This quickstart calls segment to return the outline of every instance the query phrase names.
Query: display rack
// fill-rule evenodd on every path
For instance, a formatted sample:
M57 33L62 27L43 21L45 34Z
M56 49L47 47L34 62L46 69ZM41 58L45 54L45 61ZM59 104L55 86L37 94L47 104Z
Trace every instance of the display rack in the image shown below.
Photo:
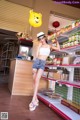
M16 51L14 42L11 42L9 41L2 46L1 60L1 70L2 70L4 75L8 74L9 72L10 63L10 59L11 59L15 57L15 53Z
M74 73L75 69L80 69L80 64L69 64L55 65L52 63L50 64L46 64L46 67L50 69L59 68L66 68L69 72L69 78L67 80L55 79L48 76L50 71L49 71L47 76L42 76L42 78L46 79L44 80L48 80L50 85L49 88L55 91L55 93L59 93L62 97L59 99L53 99L48 97L41 93L38 93L38 98L42 101L52 109L62 116L65 120L79 120L80 118L80 79L79 75L76 74L77 78L77 80L74 80ZM73 54L73 56L80 56L80 54L78 55L75 53L78 51L80 51L80 43L77 45L72 46L65 48L61 49L60 51L56 51L50 54L53 54L51 55L62 54L60 53L64 52L68 54ZM67 35L68 38L69 36L69 35L78 32L76 31L80 31L80 25L71 30L61 35L60 38L58 35L58 41L60 42L65 41ZM73 110L73 109L68 106L68 107L62 104L61 105L61 100L62 100L65 99L68 101L73 101L77 104L79 109L78 112L78 113ZM63 94L63 90L64 91L66 90L66 94L65 91ZM61 87L62 89L60 93L60 91ZM79 72L78 74L80 74ZM52 87L54 86L54 88ZM57 88L58 86L58 90ZM53 83L53 86L52 85Z
M67 107L61 104L60 101L61 100L52 99L39 93L38 94L38 98L43 102L49 107L56 112L66 120L79 120L80 119L80 115L76 113Z
M80 69L80 64L74 64L66 65L68 64L56 65L50 64L46 64L46 67L59 67L72 68L78 68L79 67Z
M65 41L68 37L69 39L69 36L75 33L80 31L80 25L79 25L75 27L70 30L59 35L58 38L59 42Z

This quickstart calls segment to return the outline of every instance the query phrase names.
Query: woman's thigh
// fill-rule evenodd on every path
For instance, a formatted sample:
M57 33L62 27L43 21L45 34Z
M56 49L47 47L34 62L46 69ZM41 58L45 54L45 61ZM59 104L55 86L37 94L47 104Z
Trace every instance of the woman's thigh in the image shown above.
M36 77L37 71L38 70L34 68L32 69L33 79L37 78Z
M38 69L36 76L36 79L40 79L42 75L44 70L42 69Z

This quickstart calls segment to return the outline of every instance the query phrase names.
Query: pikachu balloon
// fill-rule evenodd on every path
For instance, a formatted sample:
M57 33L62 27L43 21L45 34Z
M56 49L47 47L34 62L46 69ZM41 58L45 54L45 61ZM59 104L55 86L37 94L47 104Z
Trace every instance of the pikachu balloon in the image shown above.
M29 23L31 26L36 27L40 27L42 24L42 14L40 13L33 12L33 10L30 10Z

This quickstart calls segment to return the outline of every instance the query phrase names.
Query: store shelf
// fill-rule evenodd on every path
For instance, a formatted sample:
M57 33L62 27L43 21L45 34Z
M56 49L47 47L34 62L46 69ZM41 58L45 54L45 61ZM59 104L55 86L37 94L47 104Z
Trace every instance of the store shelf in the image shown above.
M49 81L49 85L48 87L54 91L56 92L54 93L59 93L62 97L69 101L74 102L78 105L80 105L80 101L79 97L80 93L80 79L79 75L80 63L78 64L74 64L71 62L73 64L57 64L53 64L53 61L50 62L52 63L47 64L48 62L46 63L45 70L46 72L42 75L45 75L41 77L45 80L48 80ZM76 113L76 110L74 111L62 104L61 105L61 101L60 99L56 99L50 98L49 97L44 95L40 93L38 93L38 98L46 104L52 109L62 116L65 120L80 120L80 115ZM51 51L51 54L49 55L56 55L54 56L52 57L54 58L61 58L67 56L67 55L71 55L71 57L77 57L79 56L80 58L79 50L80 52L80 43L77 43L77 45L67 47L63 48L61 48L59 52L58 50L56 51ZM61 34L58 36L57 37L58 40L61 45L67 41L68 40L70 39L68 38L78 32L80 32L80 23L79 26L76 27L66 32ZM55 63L55 59L53 59L54 61L54 63ZM49 74L50 72L54 72L50 74ZM53 71L56 70L56 72ZM74 110L76 108L75 106ZM67 74L68 76L65 75ZM52 42L51 40L50 42ZM75 78L76 76L76 80ZM56 59L57 60L59 59ZM53 81L55 82L52 82Z
M57 37L57 38L59 42L63 42L63 41L67 40L68 37L73 34L80 31L80 25L76 27L75 27L68 31L64 33Z
M32 47L33 45L33 40L32 39L20 38L19 37L18 42L20 45L28 46Z
M4 59L4 61L8 59L10 60L12 58L2 58L3 61Z
M46 64L46 67L65 67L66 69L66 67L70 68L68 67L73 68L78 68L79 67L80 69L80 64L71 64L67 65L67 64L58 65L50 64Z
M79 25L71 29L66 32L62 33L59 35L57 35L57 39L59 42L60 43L67 40L71 34L72 35L75 34L75 33L80 31L80 23ZM50 45L52 43L52 39L56 38L54 36L53 34L52 37L48 40L50 41L48 41Z
M60 52L66 52L67 53L76 51L80 50L80 44L72 46L69 47L63 48L62 48Z
M66 81L62 80L55 80L54 78L50 78L50 77L47 78L44 76L41 77L45 80L51 80L56 82L60 84L68 85L69 87L69 85L77 88L80 88L80 82L74 82L76 81L72 82L71 82L67 80ZM79 81L80 81L80 80L79 79Z
M68 85L68 87L72 86L78 88L80 88L80 82L75 82L63 81L58 81L58 83Z
M51 51L51 55L61 54L65 53L70 54L73 52L78 51L80 50L80 44L72 46L70 46L65 48L61 48L60 51L56 50L57 51Z
M60 115L66 120L80 120L80 115L76 113L69 108L61 104L61 100L59 99L54 99L50 98L47 96L45 96L40 93L38 93L38 98L47 105L49 106L47 107L49 107Z
M60 49L60 51L57 50L53 51L55 50L51 51L50 55L56 55L60 54L60 55L64 53L68 53L66 54L71 53L69 51Z

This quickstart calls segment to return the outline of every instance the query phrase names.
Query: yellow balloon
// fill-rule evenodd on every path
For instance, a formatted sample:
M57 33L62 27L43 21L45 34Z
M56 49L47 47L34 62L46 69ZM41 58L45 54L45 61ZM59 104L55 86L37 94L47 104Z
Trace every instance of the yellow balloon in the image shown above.
M29 23L31 26L36 27L40 27L42 24L42 14L40 13L33 12L33 10L30 10Z

